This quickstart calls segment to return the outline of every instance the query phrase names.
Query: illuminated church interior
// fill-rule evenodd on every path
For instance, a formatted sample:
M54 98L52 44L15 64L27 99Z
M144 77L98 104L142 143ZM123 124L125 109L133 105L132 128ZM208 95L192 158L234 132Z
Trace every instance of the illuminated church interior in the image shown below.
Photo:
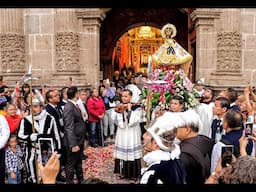
M136 73L140 73L145 74L147 71L148 60L149 56L153 54L159 47L162 44L163 40L161 36L161 30L157 28L149 26L142 26L136 27L131 29L127 32L122 35L117 42L112 55L112 64L115 70L118 70L124 68L130 68Z

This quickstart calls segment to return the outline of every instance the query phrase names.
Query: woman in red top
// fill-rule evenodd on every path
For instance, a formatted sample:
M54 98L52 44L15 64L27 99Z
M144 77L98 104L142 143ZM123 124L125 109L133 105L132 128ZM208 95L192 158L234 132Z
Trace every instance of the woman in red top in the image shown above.
M105 112L105 106L102 98L100 97L99 96L98 90L95 88L93 88L91 92L90 96L87 101L86 105L87 105L88 114L89 130L89 141L91 146L94 147L98 147L99 145L103 146L103 140L102 127L101 122L104 116Z
M11 135L12 133L16 133L17 129L19 126L20 122L22 118L20 114L19 116L17 113L17 107L13 104L8 104L6 109L7 113L5 116L6 119L9 125Z

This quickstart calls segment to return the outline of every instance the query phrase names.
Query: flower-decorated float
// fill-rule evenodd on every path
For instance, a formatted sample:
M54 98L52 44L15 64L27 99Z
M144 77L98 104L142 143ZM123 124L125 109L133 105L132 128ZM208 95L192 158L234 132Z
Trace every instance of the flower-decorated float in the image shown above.
M151 56L149 56L148 63L148 77L144 84L142 95L146 102L147 122L147 128L151 119L151 115L153 110L157 108L168 110L168 105L172 99L173 95L180 95L184 100L184 110L197 106L199 103L197 99L198 93L193 90L193 84L187 76L189 72L189 68L192 61L193 57L173 39L176 35L177 31L175 26L168 23L161 29L161 33L164 40L164 42L155 53Z
M171 69L172 70L164 70L160 68L158 68L153 71L151 75L151 78L146 81L143 90L143 97L149 99L151 107L154 108L157 106L167 109L170 102L173 96L174 95L178 95L184 98L184 109L186 110L192 107L194 107L198 104L198 100L196 99L199 95L198 94L193 88L193 84L188 78L182 69L180 69L176 71Z

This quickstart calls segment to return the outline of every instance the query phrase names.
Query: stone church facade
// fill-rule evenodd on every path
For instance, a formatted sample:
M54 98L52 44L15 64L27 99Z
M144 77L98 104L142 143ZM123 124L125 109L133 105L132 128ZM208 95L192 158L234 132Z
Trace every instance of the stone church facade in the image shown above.
M98 83L100 67L99 48L99 32L100 24L104 17L104 12L100 9L55 9L51 8L43 9L34 8L32 9L0 9L1 18L0 49L0 60L1 66L0 73L4 78L8 85L14 85L16 81L20 79L27 72L30 64L32 67L32 75L40 79L33 82L34 86L50 86L52 85L61 87L65 86L69 77L72 77L74 84L81 87L88 86L94 86Z
M256 69L255 59L256 55L256 9L245 8L233 9L228 8L222 9L195 9L190 15L191 19L195 21L196 39L196 65L197 77L205 77L207 84L219 90L225 87L230 86L236 87L238 90L249 84L255 85L256 81L255 75Z
M39 87L43 85L61 87L65 86L69 77L72 77L74 84L80 87L95 86L99 85L99 80L103 78L104 73L100 50L100 39L101 37L100 28L110 9L90 8L65 9L63 8L27 8L7 9L1 8L0 11L0 66L0 72L7 84L13 87L16 81L19 80L28 70L31 64L33 76L40 79L32 84ZM180 10L184 12L188 15L188 28L194 38L188 38L188 50L191 51L191 46L192 40L195 44L194 57L195 63L192 70L196 79L205 78L205 83L217 90L230 86L242 90L248 83L255 84L256 80L255 74L256 70L254 62L256 55L256 9L242 8L217 8L184 9Z

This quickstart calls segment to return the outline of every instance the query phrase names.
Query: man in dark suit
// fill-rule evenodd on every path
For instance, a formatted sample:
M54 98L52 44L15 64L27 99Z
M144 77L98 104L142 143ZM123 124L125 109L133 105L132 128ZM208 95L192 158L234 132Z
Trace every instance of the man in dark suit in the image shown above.
M48 104L46 106L46 111L55 118L57 126L59 130L61 137L65 136L64 135L64 131L63 114L63 110L61 108L58 104L60 103L60 95L58 90L54 89L46 92L46 99Z
M222 125L223 121L223 118L230 107L230 102L228 98L222 97L220 96L215 99L215 100L213 108L213 115L217 116L217 118L212 121L211 128L211 136L210 136L215 142L216 144L222 137L222 135L225 135L225 130L224 130Z
M61 156L60 161L61 165L61 169L59 174L57 178L57 181L61 181L62 182L66 181L65 175L66 157L66 152L65 147L63 144L64 128L63 115L63 111L59 104L60 104L60 95L59 91L55 89L52 89L46 92L46 100L48 104L46 106L46 111L52 116L53 116L56 122L57 127L60 134L61 140L61 150L60 152Z
M64 108L63 114L64 124L64 145L66 146L67 154L66 174L66 178L67 184L74 184L73 179L74 181L74 175L76 172L76 177L78 181L78 183L81 183L84 179L83 180L82 162L81 155L83 151L83 149L85 138L85 124L83 119L82 114L77 103L77 101L79 97L79 95L77 87L73 86L67 90L68 101Z

